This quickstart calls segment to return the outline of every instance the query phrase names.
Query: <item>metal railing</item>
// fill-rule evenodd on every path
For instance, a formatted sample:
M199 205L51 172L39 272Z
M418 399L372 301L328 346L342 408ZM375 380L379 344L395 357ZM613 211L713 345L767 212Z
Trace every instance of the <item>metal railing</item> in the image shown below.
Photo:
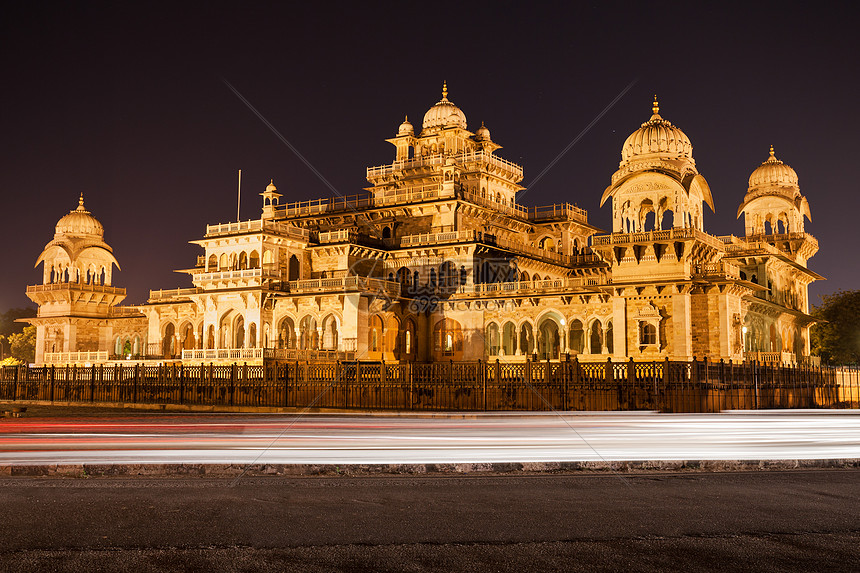
M772 408L860 408L860 381L854 372L837 374L836 368L786 367L749 362L669 361L581 362L574 360L508 363L497 361L402 363L339 361L270 360L262 365L219 364L103 365L55 367L3 367L0 371L0 401L55 401L77 403L139 403L302 408L306 407L405 410L539 410L588 411L657 410L667 412L718 412L724 410Z

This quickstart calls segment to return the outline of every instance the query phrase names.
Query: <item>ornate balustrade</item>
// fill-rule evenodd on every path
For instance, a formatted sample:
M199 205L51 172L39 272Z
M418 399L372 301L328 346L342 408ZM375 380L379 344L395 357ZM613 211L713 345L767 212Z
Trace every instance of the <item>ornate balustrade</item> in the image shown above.
M43 359L45 364L65 364L88 363L96 363L108 361L108 351L79 351L77 352L55 352L45 353Z
M690 239L696 239L718 250L728 250L724 240L694 228L672 228L674 229L637 232L631 233L613 233L609 235L592 236L592 246L628 245L642 243Z
M310 233L308 230L286 223L275 221L259 219L240 222L208 225L207 224L206 237L244 233L262 232L265 231L284 236L288 236L306 241L310 239Z

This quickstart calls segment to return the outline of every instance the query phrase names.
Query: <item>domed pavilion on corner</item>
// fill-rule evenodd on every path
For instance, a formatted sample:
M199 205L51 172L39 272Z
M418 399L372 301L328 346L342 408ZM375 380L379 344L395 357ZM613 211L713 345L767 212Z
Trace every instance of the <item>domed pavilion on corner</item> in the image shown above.
M36 262L44 265L43 284L28 287L27 295L39 305L36 362L58 364L139 360L260 363L266 360L491 361L562 360L574 355L581 361L726 359L791 364L803 363L809 355L809 282L822 278L806 266L819 247L803 225L812 216L793 169L776 158L774 150L752 174L737 216L744 216L744 236L714 236L704 228L703 208L715 209L711 188L694 163L692 142L682 130L661 116L656 96L650 117L621 144L621 161L601 197L601 206L610 201L612 228L609 234L589 223L587 213L572 202L531 208L516 201L524 169L496 154L500 148L484 124L470 133L465 113L451 101L445 84L440 99L424 114L419 133L406 117L389 141L395 148L392 162L366 169L368 188L354 196L287 203L272 181L262 192L262 214L255 220L208 225L202 238L192 241L202 249L195 265L182 271L190 276L192 288L151 291L147 304L120 307L126 290L112 286L112 267L118 264L104 238L103 226L82 204L59 220L55 235Z

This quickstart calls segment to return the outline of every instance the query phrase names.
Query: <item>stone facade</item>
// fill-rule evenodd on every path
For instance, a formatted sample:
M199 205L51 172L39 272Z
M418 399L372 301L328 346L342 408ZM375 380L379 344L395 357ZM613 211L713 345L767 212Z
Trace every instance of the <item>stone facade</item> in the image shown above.
M289 359L334 358L393 361L562 359L567 353L583 360L700 358L741 360L752 355L774 362L796 362L809 353L808 283L821 277L807 268L807 261L817 250L817 241L803 229L810 208L799 190L796 173L773 154L751 175L749 190L737 216L745 215L745 236L713 236L704 230L702 212L715 203L705 178L697 171L688 136L661 116L655 99L651 117L624 142L621 162L600 202L611 201L612 232L606 235L588 221L587 212L569 203L527 208L516 201L524 170L501 157L487 127L468 132L465 114L448 99L445 87L441 98L424 116L420 132L406 119L389 142L395 147L394 162L367 169L368 188L360 195L284 204L274 182L264 189L260 219L207 226L205 236L192 242L204 250L189 273L193 288L150 292L148 303L132 308L116 307L126 293L110 285L110 266L116 262L102 238L102 226L79 206L76 226L61 227L38 261L45 264L44 284L28 288L28 295L39 304L37 362L73 361L72 351L94 350L105 360L134 357L197 361L261 361L265 357ZM96 247L86 257L58 247L57 241L78 241L82 236Z

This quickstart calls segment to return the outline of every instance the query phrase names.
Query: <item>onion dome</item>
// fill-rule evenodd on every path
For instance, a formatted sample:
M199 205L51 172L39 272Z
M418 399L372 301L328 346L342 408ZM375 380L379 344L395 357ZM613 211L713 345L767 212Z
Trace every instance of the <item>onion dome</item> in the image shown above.
M775 157L774 149L771 145L769 157L758 167L754 170L749 179L749 190L767 187L798 187L798 176L794 169Z
M475 135L477 140L484 141L491 141L490 133L489 129L485 127L484 123L482 121L481 127L476 131Z
M104 234L104 229L102 225L84 206L83 193L79 199L79 204L77 208L61 218L58 222L55 229L55 236L60 235L87 235L102 238Z
M692 144L684 132L670 122L662 118L659 114L659 106L656 95L652 107L652 117L628 137L622 148L622 163L639 156L655 154L666 156L671 159L692 158Z
M398 131L398 136L410 135L414 135L414 128L412 124L408 120L408 116L405 116L404 122L400 124Z
M270 184L268 184L266 188L266 192L269 193L275 192L277 191L277 187L273 184L273 179L270 179Z
M448 94L446 81L443 85L442 99L427 111L424 117L422 125L424 129L439 127L459 127L466 130L467 124L465 114L458 107L448 100L447 95Z

